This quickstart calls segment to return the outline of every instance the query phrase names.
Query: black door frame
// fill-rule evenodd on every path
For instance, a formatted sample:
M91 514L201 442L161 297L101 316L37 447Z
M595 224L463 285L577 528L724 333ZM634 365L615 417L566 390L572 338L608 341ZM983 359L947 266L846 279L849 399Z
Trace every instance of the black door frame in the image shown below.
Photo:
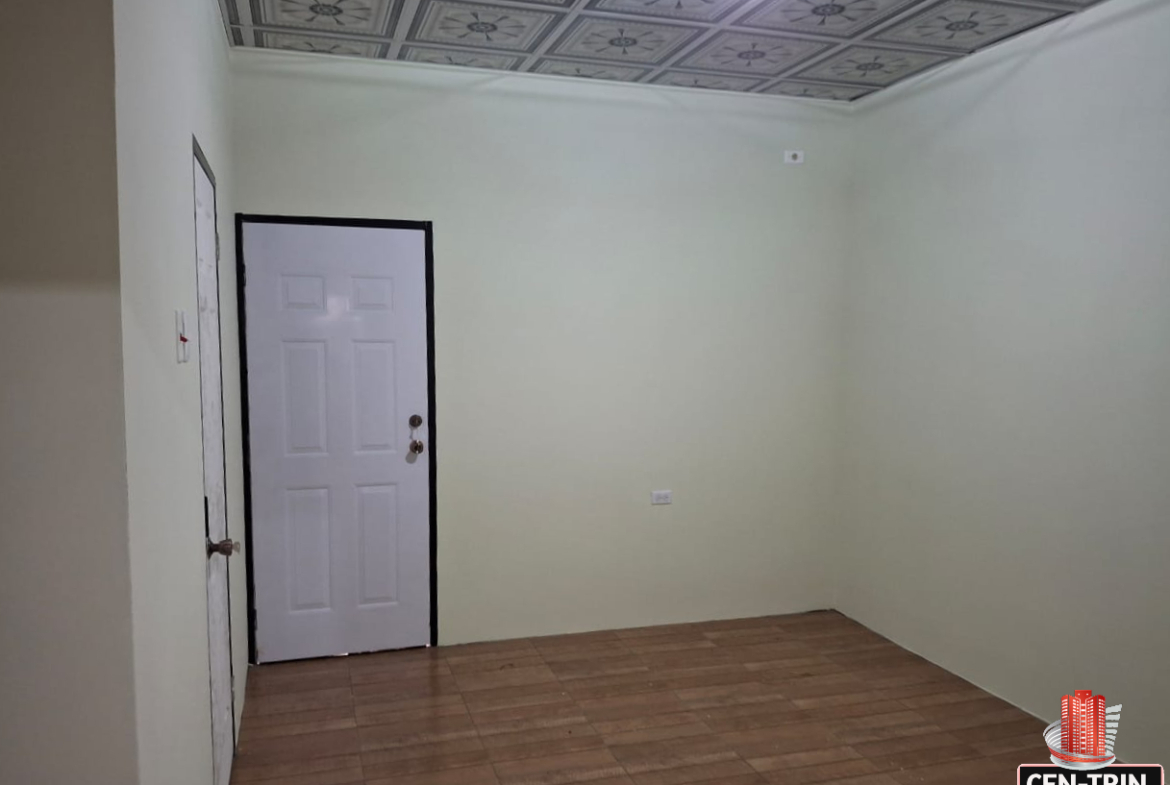
M430 646L438 643L437 585L437 463L436 454L433 241L433 224L429 221L417 221L237 213L235 224L239 355L240 362L245 534L245 547L248 599L249 662L256 665L256 622L252 527L253 523L246 331L246 266L243 247L243 227L245 223L257 223L417 230L424 232L425 245L426 323L427 360L429 465L430 475L429 499L430 505L429 525L430 545Z

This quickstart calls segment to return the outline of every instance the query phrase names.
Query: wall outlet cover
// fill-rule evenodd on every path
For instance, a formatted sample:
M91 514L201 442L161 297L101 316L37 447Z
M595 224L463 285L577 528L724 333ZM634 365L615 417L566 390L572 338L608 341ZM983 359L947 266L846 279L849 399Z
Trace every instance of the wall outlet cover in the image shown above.
M661 490L659 491L652 491L652 505L667 505L672 503L672 490Z

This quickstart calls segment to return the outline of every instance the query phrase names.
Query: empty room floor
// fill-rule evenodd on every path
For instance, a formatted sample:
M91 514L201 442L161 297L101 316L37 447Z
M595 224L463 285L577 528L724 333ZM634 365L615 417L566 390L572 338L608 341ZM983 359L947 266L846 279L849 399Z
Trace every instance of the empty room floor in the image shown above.
M698 781L724 784L833 782L854 785L955 785L1013 781L1018 764L1047 762L1042 722L833 611L630 629L373 654L256 667L251 670L233 783L266 782L270 785L528 785L591 782L601 785L676 785Z

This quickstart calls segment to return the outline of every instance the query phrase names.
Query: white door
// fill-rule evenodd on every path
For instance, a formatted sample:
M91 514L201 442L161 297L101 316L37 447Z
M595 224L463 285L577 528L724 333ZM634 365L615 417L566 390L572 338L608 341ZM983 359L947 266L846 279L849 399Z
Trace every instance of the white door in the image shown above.
M227 533L219 305L218 250L216 219L215 186L209 174L196 157L193 164L194 180L197 297L198 301L198 346L202 412L202 433L205 507L205 535L208 542L220 543L228 538ZM234 754L234 722L227 554L208 551L207 580L213 767L215 785L228 785Z
M252 548L257 660L266 662L427 645L431 640L431 559L426 229L263 222L260 218L242 221L252 508Z

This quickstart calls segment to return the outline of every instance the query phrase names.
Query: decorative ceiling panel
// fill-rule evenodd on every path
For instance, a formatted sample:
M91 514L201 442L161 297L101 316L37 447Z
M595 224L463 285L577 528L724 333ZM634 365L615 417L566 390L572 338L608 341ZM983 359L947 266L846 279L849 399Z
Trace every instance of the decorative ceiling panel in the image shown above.
M696 29L661 23L619 19L580 17L552 47L551 54L628 63L660 63L700 33Z
M680 67L712 71L742 73L757 76L775 76L812 57L823 52L833 45L811 40L776 38L754 34L731 32L721 32L679 63Z
M663 17L707 23L712 23L728 15L743 5L744 0L590 0L586 8L594 11L641 16Z
M560 14L544 11L436 0L425 0L420 5L415 19L406 36L408 41L430 42L456 46L501 49L532 53L560 18Z
M256 32L256 46L263 48L288 50L353 57L377 58L384 46L375 41L367 41L326 37L314 35Z
M972 51L1064 15L1063 11L1021 8L986 2L975 2L968 0L946 0L940 4L914 15L874 36L871 40L901 44L920 45L964 51Z
M758 6L738 22L740 26L845 38L853 36L914 3L914 0L770 0Z
M680 71L666 71L651 79L654 84L710 90L721 90L745 92L759 86L764 80L753 78L691 73Z
M403 47L400 56L400 60L441 65L450 65L483 68L495 70L515 70L524 59L520 56L497 53L482 53L432 47L422 47L409 45Z
M851 101L1099 2L1084 0L219 0L231 43L236 46L291 50L311 53L552 75L833 101Z
M805 82L794 80L783 80L767 88L763 92L770 94L797 97L846 101L850 101L873 92L878 88L872 88Z
M553 58L545 58L537 62L530 70L535 73L541 73L565 76L615 81L637 81L651 71L647 68L641 67L580 62Z
M883 87L950 59L951 55L935 54L911 50L895 49L880 49L869 47L850 47L831 57L796 74L806 79L830 81L879 86Z
M307 28L358 35L392 35L392 21L398 6L395 0L331 0L327 3L314 0L264 0L260 5L261 19L275 27Z

